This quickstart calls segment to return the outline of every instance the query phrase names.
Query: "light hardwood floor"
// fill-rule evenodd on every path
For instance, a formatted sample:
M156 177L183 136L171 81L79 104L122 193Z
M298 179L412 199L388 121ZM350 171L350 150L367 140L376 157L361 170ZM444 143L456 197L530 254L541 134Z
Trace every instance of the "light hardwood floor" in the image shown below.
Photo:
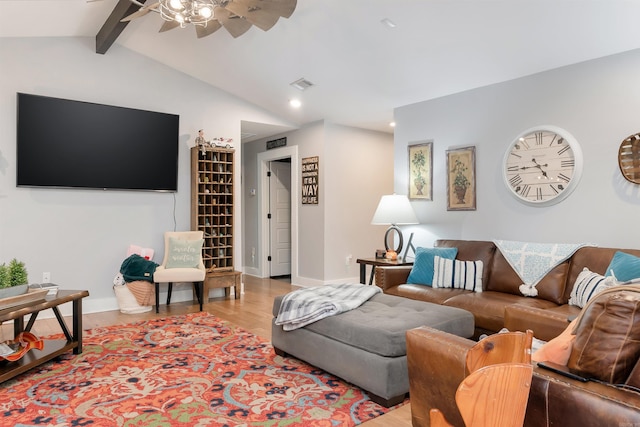
M237 300L222 297L209 299L204 305L204 310L220 318L231 322L265 339L270 341L271 337L272 303L275 296L284 294L292 290L291 284L283 281L267 279L261 279L246 275L242 277L245 285L245 293ZM160 313L156 314L154 309L150 312L141 314L123 314L118 311L110 311L83 315L83 329L122 324L172 315L189 313L198 311L200 307L190 302L174 302L168 307L161 302ZM379 417L360 425L364 427L411 427L410 403ZM37 320L32 330L37 336L43 336L60 333L60 328L55 318ZM0 341L11 338L13 332L11 323L0 326ZM66 321L70 325L70 318Z

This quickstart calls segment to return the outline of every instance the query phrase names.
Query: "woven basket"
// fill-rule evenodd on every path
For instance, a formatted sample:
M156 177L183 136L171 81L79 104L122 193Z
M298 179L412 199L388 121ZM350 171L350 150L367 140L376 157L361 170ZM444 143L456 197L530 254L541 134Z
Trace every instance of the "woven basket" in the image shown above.
M636 184L640 184L640 133L635 134L630 136L623 141L619 149L618 160L621 172L625 179Z

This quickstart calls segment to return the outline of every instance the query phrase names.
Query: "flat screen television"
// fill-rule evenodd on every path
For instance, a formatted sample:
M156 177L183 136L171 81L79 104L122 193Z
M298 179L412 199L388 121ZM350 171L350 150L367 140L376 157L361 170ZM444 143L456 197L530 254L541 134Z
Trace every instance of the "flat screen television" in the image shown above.
M179 136L179 115L21 93L17 93L17 187L43 187L158 191L177 192Z

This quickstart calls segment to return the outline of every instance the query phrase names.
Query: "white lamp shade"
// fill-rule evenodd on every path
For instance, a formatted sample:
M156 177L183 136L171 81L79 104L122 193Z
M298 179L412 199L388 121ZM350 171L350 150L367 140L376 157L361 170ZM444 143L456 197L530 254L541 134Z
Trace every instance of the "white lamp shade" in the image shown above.
M408 198L404 195L397 195L383 195L374 214L371 224L375 225L404 224L418 224L419 222L412 208Z

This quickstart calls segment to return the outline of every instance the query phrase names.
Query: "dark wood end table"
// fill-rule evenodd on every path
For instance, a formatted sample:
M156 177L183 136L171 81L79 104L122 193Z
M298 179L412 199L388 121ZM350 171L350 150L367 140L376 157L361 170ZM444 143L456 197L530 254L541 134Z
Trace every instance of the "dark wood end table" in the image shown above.
M368 285L372 285L375 274L375 270L376 266L398 266L413 265L413 261L402 261L398 259L394 261L388 260L384 258L367 258L363 259L357 259L357 263L360 264L360 283L364 284L368 282L366 282L366 266L371 265L372 267Z
M51 308L55 315L66 339L45 340L44 348L41 350L33 349L26 353L20 360L13 362L4 361L0 363L0 383L12 378L46 362L70 350L79 355L82 351L82 298L89 296L89 292L85 290L59 290L56 296L47 296L42 300L29 302L29 303L0 310L0 323L12 319L14 323L14 337L22 332L31 330L39 312ZM67 326L57 306L72 301L72 332ZM25 328L24 316L31 315Z

